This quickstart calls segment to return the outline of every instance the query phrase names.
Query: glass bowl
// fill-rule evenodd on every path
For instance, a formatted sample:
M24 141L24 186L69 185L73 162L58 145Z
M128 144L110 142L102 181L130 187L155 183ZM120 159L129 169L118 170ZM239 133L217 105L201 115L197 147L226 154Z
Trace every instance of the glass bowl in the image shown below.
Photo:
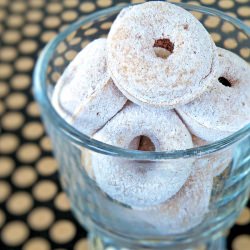
M89 232L89 241L92 249L196 249L201 245L205 249L224 249L224 235L226 230L231 227L248 199L250 180L250 125L249 125L227 138L208 145L192 149L167 152L147 152L118 148L95 140L79 132L64 121L56 112L51 104L51 96L56 82L74 56L91 41L100 37L106 37L113 21L124 6L123 5L101 11L79 20L65 29L47 45L41 54L34 72L34 93L40 107L43 121L47 131L52 140L55 156L59 163L60 180L71 202L72 211L78 220ZM200 174L198 178L203 178L202 184L199 191L195 190L192 198L183 197L174 203L175 209L162 209L154 211L146 209L133 208L112 198L100 189L93 176L91 158L93 154L108 158L112 161L120 161L126 166L141 163L146 172L153 163L157 172L167 170L169 164L177 166L181 164L185 166L189 164L198 166ZM239 20L214 9L181 3L177 4L191 12L201 21L213 38L217 46L231 50L249 62L250 29ZM208 169L213 169L213 173L207 173ZM209 178L211 185L205 185ZM179 210L186 213L181 216Z

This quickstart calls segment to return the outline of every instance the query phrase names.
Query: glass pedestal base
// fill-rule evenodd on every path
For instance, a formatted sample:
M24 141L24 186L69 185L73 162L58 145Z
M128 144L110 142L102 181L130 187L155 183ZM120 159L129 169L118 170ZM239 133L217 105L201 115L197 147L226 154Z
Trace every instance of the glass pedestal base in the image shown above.
M213 240L203 244L200 244L197 246L185 248L176 246L167 247L163 247L161 246L152 248L149 246L142 247L134 246L132 242L128 245L130 246L125 246L116 241L113 241L112 239L99 235L92 233L90 233L88 237L89 249L92 250L147 250L151 249L166 250L226 250L226 241L225 237L221 237L215 240Z

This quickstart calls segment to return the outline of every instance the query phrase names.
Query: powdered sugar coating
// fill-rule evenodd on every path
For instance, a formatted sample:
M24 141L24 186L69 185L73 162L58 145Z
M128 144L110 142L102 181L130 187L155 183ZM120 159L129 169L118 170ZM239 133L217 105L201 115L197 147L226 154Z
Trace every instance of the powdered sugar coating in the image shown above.
M181 116L193 134L207 141L215 141L223 138L239 130L250 122L250 93L249 89L250 67L245 61L235 54L222 48L218 48L220 67L221 72L220 77L226 78L232 85L231 87L225 86L217 79L216 83L210 91L205 93L200 97L190 103L176 109Z
M178 105L186 103L194 99L212 86L213 80L217 75L217 70L218 58L215 45L210 37L208 33L198 20L185 10L169 3L154 1L131 7L122 11L111 27L107 42L108 54L108 64L111 75L115 83L125 96L132 101L141 105L151 106L161 108L173 108ZM173 53L166 59L155 56L154 43L160 39L169 39L174 45Z
M114 84L107 71L106 54L107 56L106 45L106 39L97 39L92 42L83 49L73 60L66 69L56 85L52 99L52 103L59 114L68 122L80 131L86 134L91 135L100 128L121 109L127 100L117 88Z
M206 214L209 210L209 204L213 183L213 176L211 168L205 166L195 165L191 175L185 184L178 193L169 200L160 205L144 209L134 208L138 210L138 216L148 223L154 226L157 232L163 235L170 234L183 233L193 228L202 222Z
M232 159L232 153L233 155L232 149L233 148L229 147L228 148L215 152L196 160L198 165L199 164L205 165L208 167L212 168L213 174L214 177L220 175L229 165ZM193 135L192 134L192 138L194 146L194 147L198 147L203 146L208 144L210 143L206 141Z
M192 160L184 159L179 159L174 161L170 160L159 162L129 160L107 156L95 153L92 153L92 165L97 182L101 189L114 199L125 204L132 206L151 206L165 201L178 192L189 176L192 169ZM173 111L148 110L131 102L100 130L93 136L96 139L112 145L124 148L131 148L131 142L134 142L134 138L143 135L151 139L155 147L155 151L165 151L192 148L193 147L191 136L185 126Z

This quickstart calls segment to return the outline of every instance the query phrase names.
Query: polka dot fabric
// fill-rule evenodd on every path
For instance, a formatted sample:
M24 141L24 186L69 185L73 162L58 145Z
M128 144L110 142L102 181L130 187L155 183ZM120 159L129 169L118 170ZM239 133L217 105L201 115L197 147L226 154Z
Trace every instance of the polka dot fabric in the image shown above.
M0 32L1 36L0 59L0 206L0 250L40 250L62 249L87 250L86 233L70 213L70 204L58 181L58 166L51 152L51 143L40 120L39 108L33 99L31 87L32 70L42 47L69 24L76 20L93 12L114 5L128 3L139 3L144 1L138 0L125 1L107 0L86 1L74 0L36 0L32 1L20 0L0 0ZM197 5L203 5L219 9L231 15L241 19L250 26L250 0L198 0L196 1L182 1ZM228 234L228 249L238 250L248 250L250 245L250 208L246 207L242 212L235 225ZM244 34L238 34L237 39L231 38L223 40L218 31L219 27L226 35L234 31L234 27L225 21L222 25L216 17L211 17L204 21L206 27L212 30L211 34L215 42L221 42L227 48L232 50L237 49L238 42L245 39ZM110 27L112 23L107 21L98 26L90 26L82 27L83 34L90 39L82 41L79 37L72 35L68 39L70 45L84 47L89 41L96 32L106 32ZM53 62L56 67L63 66L65 61L71 61L77 53L73 49L62 56L58 56ZM242 48L240 52L241 56L249 60L250 54L249 48ZM58 53L62 54L66 49L67 44L61 44L58 48ZM61 76L57 73L53 73L50 80L55 81ZM193 14L199 19L203 19L202 15L198 13ZM172 2L182 2L179 0L172 0Z

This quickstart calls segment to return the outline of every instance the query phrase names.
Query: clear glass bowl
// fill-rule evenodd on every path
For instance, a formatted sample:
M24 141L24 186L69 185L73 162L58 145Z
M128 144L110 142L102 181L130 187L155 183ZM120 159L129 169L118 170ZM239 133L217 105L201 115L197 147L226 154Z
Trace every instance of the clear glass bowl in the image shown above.
M167 152L145 152L118 148L95 140L79 132L69 125L56 113L51 104L50 98L57 80L75 55L91 41L97 38L106 36L113 21L124 6L118 6L95 13L70 25L48 44L41 54L36 66L34 74L34 90L35 96L40 106L43 121L52 140L55 156L59 163L61 184L70 198L72 210L78 220L90 233L89 239L92 249L106 249L111 246L116 249L195 249L199 244L203 244L206 249L224 249L223 235L226 230L231 227L248 199L250 180L250 124L231 136L220 141L202 147L179 151ZM193 164L198 165L205 184L210 175L206 173L208 168L214 168L212 187L194 191L195 203L184 196L179 202L175 203L176 209L170 214L168 208L151 212L146 210L134 209L111 198L99 188L91 171L91 152L116 160L120 160L124 164L135 165L139 162L148 170L148 163L154 163L155 171L167 170L167 165ZM229 48L249 62L250 29L239 20L213 9L185 4L178 4L195 15L205 26L215 40L217 46ZM207 192L212 194L205 200L198 197L201 192ZM179 208L187 212L180 219L175 219L180 215ZM250 83L250 79L246 79Z

